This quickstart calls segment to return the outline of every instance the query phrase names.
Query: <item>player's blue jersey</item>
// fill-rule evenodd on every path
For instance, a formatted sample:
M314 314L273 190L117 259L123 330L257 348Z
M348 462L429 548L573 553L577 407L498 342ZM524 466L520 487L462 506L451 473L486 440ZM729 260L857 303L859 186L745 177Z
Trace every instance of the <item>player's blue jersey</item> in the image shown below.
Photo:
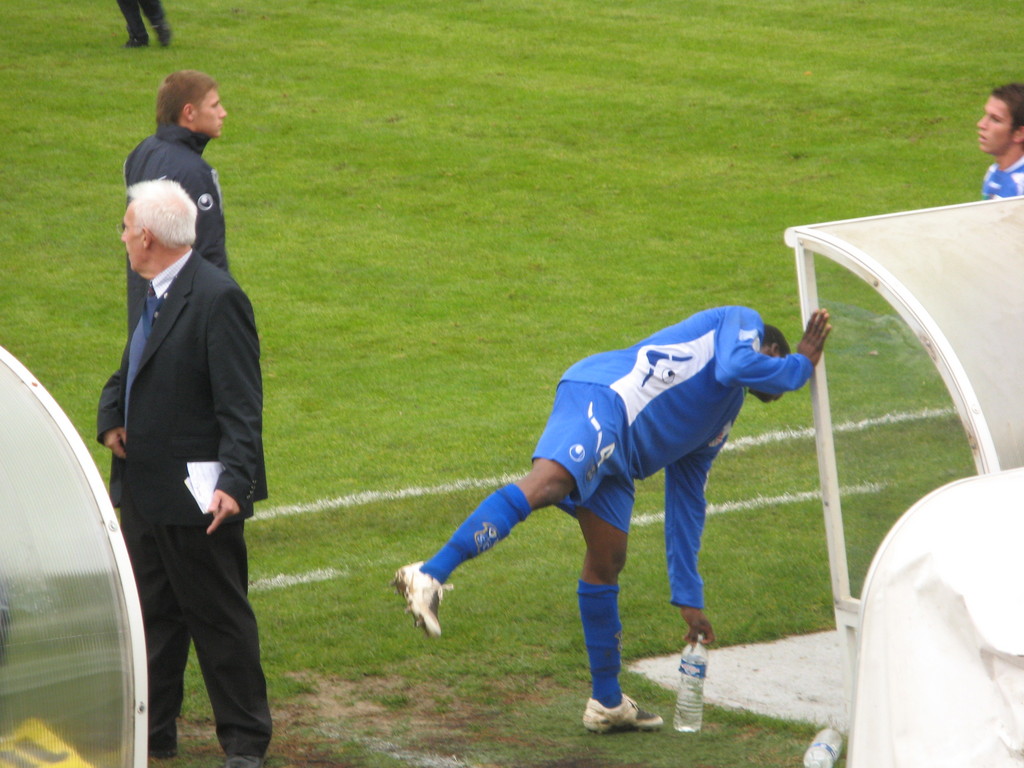
M984 199L1004 198L1024 195L1024 156L1017 163L1005 170L1000 170L997 164L991 164L983 180L982 195Z
M597 385L613 392L621 406L614 425L607 423L608 412L596 419L598 402L590 402L591 422L598 431L601 460L593 464L593 474L576 475L579 498L566 500L590 505L601 518L623 530L632 510L632 481L665 469L665 539L672 604L703 608L703 582L696 566L706 514L704 489L713 460L723 446L743 402L745 387L774 396L803 387L814 369L808 357L798 353L780 359L759 353L765 325L755 310L732 305L703 311L626 349L596 354L569 367L561 381ZM602 469L607 473L621 472L630 476L628 492L622 493L622 484L600 479ZM564 466L570 469L583 460L584 442L564 457ZM631 505L629 509L605 509L623 503ZM544 457L559 460L559 455L548 450ZM562 435L554 443L567 442Z
M801 388L811 375L813 365L800 353L777 359L759 353L765 325L755 310L733 306L706 310L658 332L630 348L596 354L573 365L565 373L562 380L603 384L616 392L624 403L628 425L625 449L628 453L631 474L635 479L648 476L690 454L710 450L717 453L743 403L744 387L774 395Z

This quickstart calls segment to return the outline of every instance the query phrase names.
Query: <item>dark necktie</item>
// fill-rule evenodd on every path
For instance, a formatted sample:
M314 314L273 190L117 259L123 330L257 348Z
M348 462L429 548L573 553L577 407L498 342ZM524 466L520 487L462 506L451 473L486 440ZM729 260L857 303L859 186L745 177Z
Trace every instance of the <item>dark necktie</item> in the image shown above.
M147 294L145 310L143 314L143 329L145 339L148 339L151 333L153 322L158 314L163 301L163 297L156 297L152 284L150 283Z
M154 321L163 302L163 297L156 296L151 282L148 289L145 308L132 335L129 348L129 361L127 375L125 413L126 421L131 388L135 378L141 356L151 332Z

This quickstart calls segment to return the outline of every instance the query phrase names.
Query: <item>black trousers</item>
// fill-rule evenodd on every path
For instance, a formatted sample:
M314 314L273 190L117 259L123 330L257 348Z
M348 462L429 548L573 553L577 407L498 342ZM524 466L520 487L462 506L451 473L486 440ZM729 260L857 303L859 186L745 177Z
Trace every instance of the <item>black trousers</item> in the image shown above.
M213 710L218 739L226 755L265 755L271 737L272 724L261 662L256 618L247 599L248 567L243 523L224 524L211 536L203 526L150 525L136 509L126 484L122 494L122 529L137 584L145 628L149 676L149 750L177 748L177 718L180 714L183 696L183 678L191 641L194 647Z
M164 22L164 11L160 0L118 0L118 4L126 21L128 33L131 38L137 40L148 40L148 33L142 18L142 13L155 25Z

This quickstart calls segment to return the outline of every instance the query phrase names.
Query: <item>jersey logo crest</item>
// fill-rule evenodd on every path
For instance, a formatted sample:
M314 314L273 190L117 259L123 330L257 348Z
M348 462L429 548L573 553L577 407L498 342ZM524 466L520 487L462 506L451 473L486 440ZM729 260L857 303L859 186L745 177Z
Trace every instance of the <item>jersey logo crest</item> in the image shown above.
M663 361L667 363L678 362L685 362L693 359L693 355L685 355L681 356L677 355L669 354L654 349L646 351L646 356L650 367L648 372L639 386L643 387L651 377L655 375L659 363ZM658 374L661 380L665 383L671 383L675 376L675 370L664 365Z

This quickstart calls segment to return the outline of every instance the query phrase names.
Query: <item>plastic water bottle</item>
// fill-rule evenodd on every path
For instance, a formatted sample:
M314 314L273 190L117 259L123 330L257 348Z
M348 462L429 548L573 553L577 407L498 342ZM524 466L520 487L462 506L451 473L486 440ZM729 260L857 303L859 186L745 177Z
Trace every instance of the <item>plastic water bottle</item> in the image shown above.
M699 732L702 726L703 712L703 691L708 661L707 651L703 643L705 635L701 634L697 643L690 644L684 649L679 666L680 681L673 722L674 730L682 732Z
M833 768L842 750L843 743L841 734L833 728L829 727L820 731L814 738L813 742L807 750L804 757L804 768Z

